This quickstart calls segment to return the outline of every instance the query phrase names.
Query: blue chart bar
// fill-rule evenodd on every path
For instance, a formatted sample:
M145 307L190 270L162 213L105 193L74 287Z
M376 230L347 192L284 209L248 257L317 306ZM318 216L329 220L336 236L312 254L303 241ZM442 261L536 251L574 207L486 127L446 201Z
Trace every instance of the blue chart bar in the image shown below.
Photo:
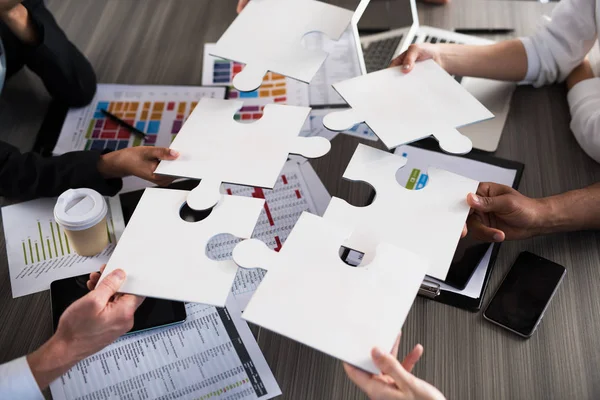
M418 180L416 187L416 191L417 190L424 188L426 186L428 179L428 175L422 173Z

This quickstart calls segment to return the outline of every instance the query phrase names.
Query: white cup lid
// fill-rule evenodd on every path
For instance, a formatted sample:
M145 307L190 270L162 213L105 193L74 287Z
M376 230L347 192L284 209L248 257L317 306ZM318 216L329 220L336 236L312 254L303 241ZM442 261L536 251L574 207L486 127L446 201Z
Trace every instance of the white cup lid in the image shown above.
M70 189L60 195L54 208L54 217L56 222L64 228L72 231L85 230L99 223L107 215L107 205L102 195L91 189L84 188L82 189Z

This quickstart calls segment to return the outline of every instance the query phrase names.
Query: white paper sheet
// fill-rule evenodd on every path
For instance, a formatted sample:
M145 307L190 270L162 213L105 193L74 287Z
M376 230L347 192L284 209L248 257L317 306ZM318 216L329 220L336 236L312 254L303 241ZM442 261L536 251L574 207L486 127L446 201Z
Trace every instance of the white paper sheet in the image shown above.
M298 158L287 162L276 185L272 190L225 184L224 188L226 193L238 196L258 197L266 200L265 209L261 214L251 237L260 239L273 249L278 249L282 246L302 212L307 211L318 215L322 215L331 197L308 162L304 160L299 163ZM232 291L240 308L244 309L267 271L260 269L239 269L232 287ZM218 260L231 259L232 250L241 240L230 235L224 234L215 236L207 245L207 254L212 258Z
M346 103L332 87L331 85L360 75L360 67L352 32L352 27L350 26L338 41L329 40L321 34L312 34L305 36L303 41L305 46L309 49L317 49L327 51L328 57L311 82L309 86L310 106L337 105L346 105Z
M108 200L109 208L107 219L107 234L109 238L109 244L101 253L93 257L84 257L77 255L70 246L64 231L54 221L53 210L57 198L44 198L8 206L2 208L2 214L12 292L14 298L49 289L52 281L83 274L98 270L101 265L107 262L114 249L117 239L124 229L124 222L118 196Z
M204 97L224 99L226 90L222 87L162 86L99 84L94 100L86 107L69 110L53 153L59 155L67 152L88 149L98 150L109 149L114 150L130 147L144 145L168 147L199 100ZM144 140L134 135L128 130L105 118L99 109L104 109L146 133L148 137ZM153 186L151 183L136 177L128 177L124 179L122 193Z
M399 170L396 176L397 180L401 185L411 189L420 189L426 185L428 180L427 170L431 167L437 167L482 182L493 182L512 186L518 170L509 169L465 158L456 157L407 145L396 148L395 154L407 157L407 165ZM426 280L440 284L441 289L472 298L479 298L489 264L493 245L491 245L466 286L462 291L430 277Z
M224 399L270 399L282 393L246 322L240 319L240 311L230 295L226 308L222 309L192 302L186 305L187 319L183 324L172 327L156 329L123 337L103 350L83 360L49 386L55 400L69 400L74 399L93 400Z

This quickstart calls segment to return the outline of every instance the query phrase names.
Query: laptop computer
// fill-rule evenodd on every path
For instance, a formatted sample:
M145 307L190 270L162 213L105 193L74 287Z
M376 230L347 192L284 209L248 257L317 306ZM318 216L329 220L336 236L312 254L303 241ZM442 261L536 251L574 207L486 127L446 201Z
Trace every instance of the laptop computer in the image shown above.
M362 74L369 73L388 67L392 59L407 49L412 43L450 43L480 45L493 43L493 41L427 26L420 26L417 11L416 0L361 0L352 20L352 26ZM471 139L475 148L492 153L497 149L508 113L513 92L516 87L515 83L467 77L455 77L465 88L495 115L493 119L458 129L459 131ZM360 34L358 29L364 27L370 30L383 30L386 24L393 29L380 33L368 35ZM382 15L389 20L381 23Z

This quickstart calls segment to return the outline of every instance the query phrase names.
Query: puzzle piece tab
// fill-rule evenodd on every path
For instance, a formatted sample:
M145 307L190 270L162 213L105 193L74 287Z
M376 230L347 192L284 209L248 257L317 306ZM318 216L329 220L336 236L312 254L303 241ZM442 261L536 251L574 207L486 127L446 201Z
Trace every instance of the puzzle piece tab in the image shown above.
M305 212L301 216L281 250L277 253L267 248L265 244L255 239L246 240L237 245L232 255L237 264L243 267L268 269L266 274L243 314L243 319L307 345L373 373L379 372L371 360L370 351L375 346L385 349L391 349L409 311L427 270L427 263L413 253L388 244L381 244L377 247L375 259L368 265L353 267L346 265L340 258L338 249L351 232L317 216Z
M428 275L441 280L445 279L452 261L469 209L466 199L468 193L477 191L478 182L431 166L428 171L429 179L424 189L412 191L400 186L395 178L396 171L406 165L406 158L360 144L357 148L343 176L349 180L366 182L372 185L376 192L375 200L367 207L355 207L340 199L333 197L324 215L325 219L343 226L354 231L344 245L364 253L363 261L368 262L374 258L377 247L380 243L388 243L408 249L429 262Z
M389 68L334 84L334 88L352 108L347 110L330 113L323 120L324 126L333 131L344 131L361 122L365 122L389 149L433 135L439 142L441 148L447 152L457 154L467 154L472 148L471 140L456 130L456 128L492 118L492 114L463 87L436 63L432 59L415 64L414 70L407 74L402 73L401 67Z
M202 98L169 148L180 152L179 158L172 161L161 161L156 170L158 174L201 179L200 185L189 194L188 205L192 208L198 210L208 209L216 204L221 197L219 189L221 183L229 183L266 188L273 188L290 153L303 155L310 158L319 157L327 153L332 145L327 139L320 137L303 138L298 136L310 112L311 108L273 104L266 105L261 120L248 124L240 123L233 119L234 114L244 105L242 101Z
M127 273L126 281L120 289L121 292L151 297L209 304L223 307L229 294L238 269L236 264L231 260L219 261L212 260L206 256L206 245L211 238L220 233L229 233L238 237L247 238L251 236L265 201L260 199L225 195L204 220L196 222L186 222L180 218L180 209L185 204L189 191L154 188L146 189L108 263L103 276L120 267Z
M353 12L339 7L313 0L252 0L234 21L218 41L211 55L247 64L245 68L234 77L233 84L236 89L244 92L256 90L261 84L264 76L269 70L306 83L310 82L327 57L325 51L311 51L302 46L301 41L304 35L313 32L321 32L334 40L338 40L351 21Z

